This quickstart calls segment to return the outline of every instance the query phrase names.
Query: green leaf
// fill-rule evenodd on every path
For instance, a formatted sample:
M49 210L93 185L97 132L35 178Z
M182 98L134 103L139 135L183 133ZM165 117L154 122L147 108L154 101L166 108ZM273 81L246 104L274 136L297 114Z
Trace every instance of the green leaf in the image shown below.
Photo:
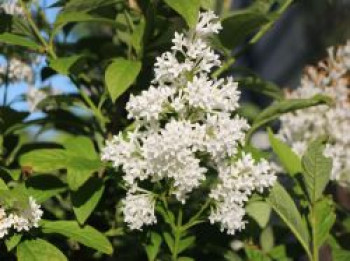
M309 215L309 220L312 228L313 234L313 241L314 241L313 245L318 249L323 245L330 235L330 231L334 224L336 219L336 216L334 210L333 202L327 198L322 199L322 200L315 202Z
M20 243L17 248L17 257L18 261L41 261L45 260L56 261L67 261L67 259L61 251L57 248L48 242L44 240L40 239L34 239L30 240L26 240Z
M55 59L50 60L50 64L49 62L50 67L59 73L67 76L73 71L73 69L78 62L87 57L83 55L72 55L74 56L67 57L63 57Z
M311 202L315 202L321 197L324 190L329 181L331 173L332 165L332 159L325 157L323 154L324 147L322 143L323 141L322 139L318 139L310 144L306 152L302 158L303 177L308 194Z
M223 260L228 261L243 261L243 260L236 252L232 251L226 251L228 252L224 253L224 257L225 259Z
M274 103L261 112L255 119L251 128L246 135L248 140L255 131L266 124L274 120L279 118L282 114L309 107L318 105L323 104L332 104L332 100L330 97L326 96L319 95L315 95L314 97L307 99L291 99L279 101Z
M180 257L176 260L179 261L195 261L195 259L188 257Z
M103 183L100 179L96 178L91 178L82 186L76 191L71 192L71 199L73 207L73 210L76 216L79 223L83 225L96 207L100 200L104 191L104 187Z
M0 15L0 33L5 33L5 32L21 36L27 36L31 37L33 33L26 18L25 18L21 16L7 14L2 12Z
M57 177L53 175L35 175L37 176L32 176L28 179L25 182L28 193L30 195L34 197L38 203L42 203L49 199L50 198L63 192L67 189L67 186Z
M9 237L9 238L5 240L6 247L8 252L12 251L20 242L22 238L22 234L13 234L13 235Z
M73 136L64 139L63 144L64 147L71 156L76 156L78 155L84 158L88 159L95 160L99 159L99 156L96 151L93 143L91 139L87 137L83 136Z
M240 87L245 88L246 88L255 92L260 93L273 98L277 100L281 100L284 96L281 88L274 84L274 83L264 80L260 77L250 72L250 76L241 78L238 78L237 81L238 82Z
M74 11L83 12L87 12L98 8L105 7L110 5L114 5L118 0L71 0L65 5L64 10L66 12L76 12Z
M109 24L114 25L116 25L115 21L111 19L102 17L95 16L90 14L81 12L77 12L64 12L59 14L55 22L55 26L62 26L68 23L73 22L100 22Z
M0 173L4 174L9 177L16 181L20 178L21 174L21 170L19 169L8 169L0 166Z
M303 221L301 215L298 210L293 200L285 189L277 181L274 186L270 192L270 194L267 200L271 205L273 209L283 221L289 228L303 247L310 257L309 242L309 235L308 230Z
M179 254L186 250L190 247L194 245L196 238L195 236L190 236L186 238L180 240L178 248L178 254Z
M274 246L274 236L273 231L271 226L268 226L261 232L260 237L260 244L262 248L262 250L266 253L272 250Z
M100 169L102 165L100 158L95 149L92 141L88 137L82 136L74 136L64 140L64 146L67 152L69 159L67 177L67 181L69 186L72 190L76 190L80 187L90 178L92 174Z
M140 57L142 53L143 49L143 39L145 32L146 25L146 21L143 16L135 27L131 37L131 43L136 52L138 57Z
M246 246L245 248L245 252L247 256L249 261L272 261L267 255L260 250L252 247L250 246Z
M56 20L54 26L52 33L50 37L53 38L61 29L61 28L70 23L77 22L91 22L102 23L106 24L120 28L124 28L125 27L121 24L112 19L107 18L99 16L93 15L80 11L68 11L66 9L58 15ZM71 2L69 3L73 2L75 1L69 1Z
M151 232L150 239L150 244L148 244L145 246L146 254L147 252L148 261L155 261L158 254L159 253L162 242L162 237L158 234L154 232Z
M199 1L201 0L190 0L192 1L186 0L165 0L163 1L183 17L191 29L192 28L196 25L196 24L198 20L198 16L201 2Z
M1 133L5 136L10 133L12 128L23 121L29 114L28 112L24 112L18 111L10 107L8 107L0 106L0 133Z
M3 180L3 179L0 178L0 190L8 190L8 188L6 184Z
M279 139L274 136L270 128L268 131L270 143L273 150L276 154L277 155L279 160L286 171L292 176L293 176L299 173L302 173L301 159L294 152L291 148Z
M272 260L281 261L292 261L292 259L288 257L287 250L285 245L280 245L273 248L273 249L269 251L269 255L274 259Z
M102 165L101 161L99 159L93 160L81 157L71 157L68 163L67 168L67 181L69 186L71 190L76 190L80 188L92 175L94 173L100 170L100 169Z
M105 81L112 100L113 102L129 88L135 81L141 69L141 63L138 61L134 61L128 60L121 58L119 58L114 60L108 67L105 74Z
M201 0L201 7L206 10L213 10L215 9L216 1L214 0Z
M222 20L222 24L223 28L219 35L219 37L223 45L227 48L232 49L236 47L245 41L245 39L262 26L271 21L267 13L269 9L270 5L268 2L257 1L252 5L245 9L234 11L229 14Z
M254 219L259 225L262 228L266 227L267 224L269 220L271 213L271 207L268 203L260 201L252 201L254 202L249 202L246 207L246 211L248 215Z
M23 47L25 47L35 51L40 51L40 50L42 47L36 43L29 39L25 37L14 34L8 33L3 33L1 34L0 35L0 43L3 43L11 45L17 45Z
M27 191L23 185L17 185L17 186L13 188L10 190L0 190L0 200L1 204L7 206L7 208L15 208L24 209L29 207L29 196Z
M171 252L173 252L174 240L170 233L166 232L164 232L163 235L165 241L167 245Z
M21 167L30 167L35 172L41 173L45 173L49 172L53 170L64 169L67 165L68 159L67 159L65 151L61 149L37 149L22 155L19 160Z
M341 247L336 240L332 237L331 236L328 240L329 245L331 246L332 260L337 261L349 261L350 259L350 251L348 250L342 249Z
M73 221L42 221L42 229L43 233L50 234L54 234L52 233L59 234L65 236L82 244L86 246L109 255L113 253L113 248L111 244L105 236L101 233L92 227L88 226L80 227L79 224Z
M102 166L102 163L97 153L91 140L86 137L81 137L72 137L65 140L63 145L66 149L38 149L22 155L20 159L20 165L24 167L30 167L34 172L43 173L47 173L56 170L63 169L67 169L67 181L71 190L76 190L86 182L95 172L99 171Z

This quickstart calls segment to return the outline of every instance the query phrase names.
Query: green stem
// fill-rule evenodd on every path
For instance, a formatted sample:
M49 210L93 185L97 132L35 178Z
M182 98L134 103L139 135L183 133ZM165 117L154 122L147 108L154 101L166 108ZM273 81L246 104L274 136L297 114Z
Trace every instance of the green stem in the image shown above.
M177 222L175 229L175 231L173 231L174 235L174 243L172 255L172 261L177 261L179 252L179 246L182 234L183 229L182 226L182 220L183 216L182 207L180 207L178 215Z
M203 212L207 209L211 202L210 198L209 200L208 198L205 203L204 203L199 211L191 218L187 224L183 225L183 229L186 230L199 223L200 223L199 219Z
M30 26L38 40L40 41L43 46L46 53L50 55L53 59L56 59L57 57L54 51L48 44L41 34L39 29L36 25L32 17L31 13L26 4L23 0L21 0L20 3L26 17Z
M319 250L315 238L316 240L317 235L316 234L316 228L315 230L316 222L316 218L314 214L313 206L311 206L310 214L311 216L311 221L312 239L312 257L309 259L312 261L319 261Z

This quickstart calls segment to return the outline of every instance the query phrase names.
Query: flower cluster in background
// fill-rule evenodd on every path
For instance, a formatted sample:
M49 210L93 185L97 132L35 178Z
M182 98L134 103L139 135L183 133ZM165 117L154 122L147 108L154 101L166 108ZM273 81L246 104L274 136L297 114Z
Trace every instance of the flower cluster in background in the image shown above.
M35 88L35 68L40 65L42 57L38 56L29 57L27 62L14 57L10 58L4 63L0 65L0 86L3 85L14 84L22 82L26 83L28 87L27 92L25 96L27 101L30 113L36 111L39 103L46 98L51 95L56 95L60 93L58 90L49 87L47 88Z
M24 15L24 12L22 8L18 2L17 0L4 0L3 3L0 3L0 11L3 10L3 12L7 14L20 16Z
M209 219L213 223L221 223L222 230L227 230L227 234L233 234L244 227L243 217L245 213L244 204L253 191L261 192L265 188L272 186L276 178L274 168L265 160L256 162L250 154L242 152L246 132L249 128L248 122L236 114L240 93L237 89L237 84L232 78L218 79L211 78L210 73L214 67L221 66L219 57L208 44L208 38L220 30L222 26L212 11L201 13L196 28L183 33L176 33L173 42L172 51L166 52L157 58L155 66L155 77L149 89L136 96L132 96L127 104L128 118L135 120L135 130L120 134L108 142L102 153L102 160L111 161L116 169L121 168L125 174L124 179L128 190L123 210L125 220L131 229L141 229L143 225L156 224L155 206L157 202L157 195L149 186L165 189L184 205L192 191L198 188L212 171L216 172L217 181L212 187L208 197L213 202Z
M279 134L281 138L288 142L296 152L300 155L305 152L308 142L320 136L325 135L329 137L329 141L325 148L324 155L333 158L333 166L331 179L336 180L341 184L346 185L350 185L350 134L349 130L350 122L350 80L349 76L350 70L350 40L346 45L338 48L330 48L328 58L324 61L320 62L317 67L308 67L305 74L302 79L300 87L293 91L287 92L287 98L308 98L318 94L323 94L332 97L334 101L334 106L330 106L322 105L301 110L292 113L286 114L281 117L281 128Z
M7 235L12 227L16 232L28 231L34 227L38 227L39 222L43 214L40 205L38 205L32 197L29 197L29 206L24 209L14 207L9 210L0 205L0 239Z
M0 85L7 81L10 83L12 83L24 81L29 83L32 84L34 80L34 73L32 67L28 64L27 63L16 58L10 58L7 63L0 65Z

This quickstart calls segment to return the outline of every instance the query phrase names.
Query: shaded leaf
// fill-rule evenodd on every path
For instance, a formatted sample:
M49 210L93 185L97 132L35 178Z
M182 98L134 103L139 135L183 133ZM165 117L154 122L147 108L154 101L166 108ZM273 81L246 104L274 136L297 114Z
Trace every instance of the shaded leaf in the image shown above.
M181 261L195 261L195 259L188 257L180 257L176 260Z
M83 12L87 12L98 8L107 6L115 4L118 0L72 0L67 3L64 8L64 11L69 12L76 12L74 11Z
M119 28L123 28L125 27L121 24L112 19L107 18L90 14L85 12L80 11L82 10L74 11L70 11L65 8L65 10L58 15L54 25L53 31L51 35L51 37L53 37L59 32L62 27L70 23L75 22L94 22L108 24ZM76 1L70 1L71 2L69 3L74 2ZM92 7L93 9L93 6L89 6Z
M200 6L200 0L190 0L192 1L184 0L165 0L163 1L183 17L189 26L191 28L195 26L197 22Z
M267 2L258 1L245 9L234 11L225 17L222 21L223 30L220 32L219 37L223 45L227 48L232 49L243 43L245 39L262 26L271 21L267 13L271 4Z
M83 55L72 55L74 56L66 57L62 57L55 59L50 60L49 64L52 69L63 75L64 75L68 76L72 71L72 69L74 66L76 64L81 60L87 57Z
M100 179L96 178L91 178L82 186L76 191L71 192L71 198L74 212L76 216L79 223L83 225L94 210L99 202L102 196L104 189L103 183Z
M38 176L33 176L26 180L26 185L28 193L29 194L35 198L38 203L42 203L49 199L50 198L66 190L67 188L65 184L57 177L53 175L36 175Z
M331 246L332 260L337 261L346 261L350 260L350 251L342 248L341 247L333 237L330 237L328 240L329 245Z

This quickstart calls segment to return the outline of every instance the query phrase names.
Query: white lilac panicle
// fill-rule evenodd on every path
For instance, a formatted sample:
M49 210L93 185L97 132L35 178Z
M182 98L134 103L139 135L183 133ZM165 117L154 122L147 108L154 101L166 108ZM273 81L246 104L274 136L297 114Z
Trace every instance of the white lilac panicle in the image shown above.
M123 201L123 213L125 218L125 222L129 224L130 229L142 230L142 225L150 225L156 223L155 210L154 212L155 206L155 201L153 195L149 193L141 192L129 191L126 197Z
M9 229L10 229L12 225L12 221L7 215L4 208L0 206L0 239L7 235L9 233Z
M7 14L12 15L23 16L24 14L24 12L20 4L17 0L5 0L1 3L0 4L0 11L1 9Z
M334 101L334 106L321 105L301 110L281 116L281 128L279 134L282 139L288 142L297 153L301 155L306 151L307 145L310 141L322 135L329 136L329 141L324 152L325 156L330 156L333 160L333 165L331 179L337 181L343 185L350 185L349 172L350 174L350 134L349 130L350 122L350 84L349 80L350 64L350 40L346 45L338 48L330 48L328 58L321 62L315 67L308 67L301 81L301 86L295 90L287 92L287 98L309 98L317 94L322 94L330 96Z
M235 162L230 164L222 163L222 165L217 167L220 180L218 184L214 187L209 196L215 200L216 204L209 217L211 223L217 222L221 222L221 228L222 230L226 229L228 234L234 235L236 230L244 229L245 223L242 218L245 214L244 207L244 203L248 200L250 195L255 191L262 192L264 189L272 186L276 180L275 171L273 167L265 160L256 163L250 154L244 154Z
M236 114L240 93L237 88L237 83L230 77L223 79L213 79L210 74L212 69L220 65L220 60L208 43L208 39L212 34L216 34L222 28L218 19L212 11L200 14L197 26L193 29L183 33L175 33L172 50L157 57L155 65L155 76L149 89L136 96L131 96L127 104L128 118L134 120L135 129L118 135L107 141L102 153L102 159L113 163L114 167L124 172L124 179L128 192L123 204L124 219L131 229L141 229L143 225L150 225L156 223L155 209L156 199L151 193L140 189L144 183L160 186L166 182L167 194L173 195L175 199L184 204L194 190L200 188L210 169L217 172L218 179L209 196L214 204L209 218L212 223L221 223L221 227L230 234L244 228L245 203L253 192L259 192L271 186L276 178L274 168L266 161L254 161L250 154L240 154L241 149L244 145L245 133L249 128L247 121Z
M8 211L0 205L0 239L7 235L10 229L12 228L18 232L27 231L34 227L38 227L40 221L43 214L41 208L32 197L29 197L29 206L25 209L21 209L16 207Z

